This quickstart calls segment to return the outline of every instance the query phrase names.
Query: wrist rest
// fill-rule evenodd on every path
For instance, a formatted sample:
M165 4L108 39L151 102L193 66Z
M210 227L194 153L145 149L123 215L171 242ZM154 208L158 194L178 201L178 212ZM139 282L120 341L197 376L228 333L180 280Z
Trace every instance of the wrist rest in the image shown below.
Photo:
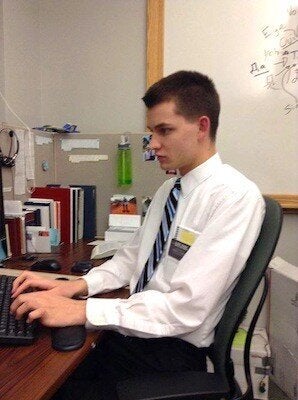
M74 275L64 274L52 273L46 272L42 272L34 271L35 274L46 278L53 279L62 278L66 278L69 280L74 280L80 278L80 276ZM17 276L18 276L23 272L27 270L21 270L10 268L0 268L0 275Z
M84 325L77 325L73 326L69 326L58 328L51 328L51 334L52 346L54 350L61 351L70 351L75 350L80 348L84 345L86 337L86 330Z

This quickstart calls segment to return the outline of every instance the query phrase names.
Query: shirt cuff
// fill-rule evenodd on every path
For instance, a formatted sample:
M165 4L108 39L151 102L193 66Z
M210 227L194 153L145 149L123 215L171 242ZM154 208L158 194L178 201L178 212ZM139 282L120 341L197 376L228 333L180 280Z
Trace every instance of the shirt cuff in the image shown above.
M102 286L102 279L98 275L100 274L87 274L87 275L80 277L86 281L88 290L88 295L86 296L93 296L98 293L99 293L103 290Z
M87 329L91 329L103 327L105 328L112 327L119 325L119 319L115 311L120 302L121 299L108 299L100 298L102 299L88 298L86 306L86 318L87 320L85 325Z

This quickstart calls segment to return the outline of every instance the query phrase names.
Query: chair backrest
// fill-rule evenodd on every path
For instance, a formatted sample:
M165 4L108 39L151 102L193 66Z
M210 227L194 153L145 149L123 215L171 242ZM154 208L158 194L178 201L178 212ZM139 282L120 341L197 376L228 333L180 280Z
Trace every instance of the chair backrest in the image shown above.
M224 313L216 329L214 342L211 348L211 354L214 365L214 371L226 377L231 385L229 374L231 373L230 353L234 336L246 312L248 306L260 282L265 275L267 267L271 259L279 237L282 223L282 213L279 204L274 200L270 198L264 197L266 207L264 219L259 236L255 244L247 261L245 268L241 274L239 279L225 308Z

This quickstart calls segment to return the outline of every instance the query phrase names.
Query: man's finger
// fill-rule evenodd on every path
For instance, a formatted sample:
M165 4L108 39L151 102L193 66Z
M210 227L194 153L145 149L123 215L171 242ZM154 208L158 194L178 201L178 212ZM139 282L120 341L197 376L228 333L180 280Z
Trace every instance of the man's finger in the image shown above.
M32 323L34 320L41 319L45 312L42 308L34 310L30 312L29 313L26 322L28 323Z

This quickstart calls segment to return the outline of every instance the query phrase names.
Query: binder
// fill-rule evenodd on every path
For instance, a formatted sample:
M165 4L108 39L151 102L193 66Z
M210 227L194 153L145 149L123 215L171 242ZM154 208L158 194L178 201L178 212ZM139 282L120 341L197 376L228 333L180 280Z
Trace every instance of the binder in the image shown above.
M96 210L97 206L96 201L96 185L70 185L70 187L79 187L83 189L84 193L84 204L83 213L84 217L83 218L84 222L83 227L83 239L93 239L96 235Z
M31 197L36 198L52 199L60 202L61 222L61 241L68 244L73 243L73 239L72 228L73 224L72 219L73 212L72 207L72 193L69 187L48 186L44 187L35 187Z

